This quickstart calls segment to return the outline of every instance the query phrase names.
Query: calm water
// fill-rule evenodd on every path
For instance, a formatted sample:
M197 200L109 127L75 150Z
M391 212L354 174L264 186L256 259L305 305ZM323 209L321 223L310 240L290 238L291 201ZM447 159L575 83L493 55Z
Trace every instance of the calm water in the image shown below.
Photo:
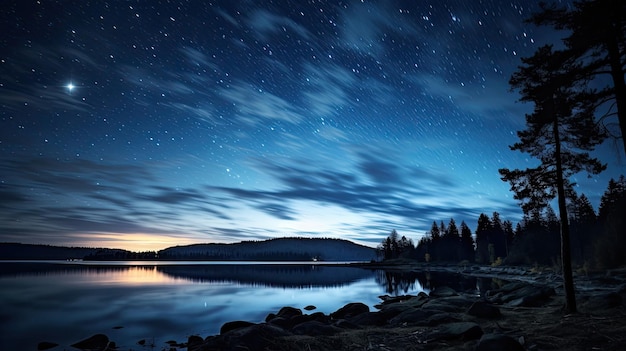
M388 294L394 295L413 294L441 285L449 285L459 290L477 292L482 282L457 276L434 274L396 274L351 267L292 264L250 264L126 262L122 263L0 262L0 350L35 350L38 342L49 341L61 344L53 350L67 349L70 344L97 333L104 333L120 346L120 350L143 349L136 341L144 339L155 344L157 350L164 349L166 340L185 342L188 336L194 334L202 336L217 334L222 323L234 320L263 321L268 313L277 311L284 306L303 308L308 305L317 306L315 311L330 313L350 302L363 302L371 307L380 302L379 295Z

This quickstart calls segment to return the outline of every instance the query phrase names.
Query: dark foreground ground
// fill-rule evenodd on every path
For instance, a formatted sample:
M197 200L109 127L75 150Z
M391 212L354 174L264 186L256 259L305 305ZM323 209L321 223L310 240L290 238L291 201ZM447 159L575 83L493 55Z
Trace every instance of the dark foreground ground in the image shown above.
M560 277L552 272L539 272L517 268L473 268L464 272L471 275L490 276L511 282L480 296L458 292L446 287L439 287L428 295L393 297L383 296L377 310L371 311L366 305L356 302L328 315L316 312L313 306L306 310L287 307L269 314L264 323L251 323L244 321L234 321L223 326L219 336L193 336L184 342L172 344L162 350L172 351L188 349L192 351L233 350L381 350L577 350L626 350L626 269L590 274L578 274L576 278L578 313L570 314L563 310L564 302ZM92 341L81 345L83 350L115 350L115 345L102 334ZM408 265L396 266L392 269L412 270L425 268ZM441 267L430 267L430 269L450 270L459 268Z

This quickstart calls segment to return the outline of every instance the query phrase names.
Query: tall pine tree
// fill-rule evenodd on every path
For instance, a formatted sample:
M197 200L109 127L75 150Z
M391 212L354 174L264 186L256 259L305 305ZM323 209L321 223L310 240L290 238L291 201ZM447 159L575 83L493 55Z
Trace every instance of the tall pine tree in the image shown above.
M540 12L534 14L528 21L538 25L552 26L556 29L567 31L569 35L563 40L566 47L566 51L579 65L568 67L570 77L584 83L593 81L593 85L601 87L590 96L590 104L603 118L617 116L620 131L624 149L626 152L626 84L625 80L626 68L626 1L620 0L580 0L573 2L573 6L565 7L554 4L548 5L542 2ZM611 79L602 79L606 75Z
M589 105L588 92L579 86L569 72L580 67L567 53L553 51L551 46L542 46L532 57L522 59L523 65L515 72L510 81L511 86L521 93L521 101L535 103L534 111L526 116L527 129L518 132L519 142L511 146L511 149L527 153L541 161L538 166L530 168L509 170L504 168L499 170L503 180L509 183L516 199L520 200L524 212L528 213L531 209L545 207L557 196L561 229L561 254L564 285L566 296L566 309L570 312L577 312L571 265L570 237L566 204L566 191L571 188L570 176L584 170L591 174L598 174L606 168L600 161L590 156L588 152L604 140L605 136L596 125L592 109Z
M460 225L460 234L461 238L460 239L461 244L460 245L461 251L459 259L466 260L472 263L475 259L474 250L474 241L472 237L472 233L471 230L463 220Z
M490 263L489 246L489 237L492 229L492 225L491 221L488 216L483 213L479 215L476 231L476 261L480 263Z

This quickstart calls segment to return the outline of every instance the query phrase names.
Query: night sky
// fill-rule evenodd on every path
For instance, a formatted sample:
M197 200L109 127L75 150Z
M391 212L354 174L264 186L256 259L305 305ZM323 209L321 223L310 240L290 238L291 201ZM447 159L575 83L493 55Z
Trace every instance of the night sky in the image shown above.
M479 214L498 211L502 218L517 222L523 215L507 184L500 180L498 168L523 168L536 165L537 161L507 147L517 141L516 131L524 128L524 116L533 105L516 102L519 96L509 90L508 81L523 57L530 56L542 44L555 43L565 35L522 22L538 7L536 1L183 1L13 1L3 1L0 22L0 241L79 246L100 246L145 250L201 242L233 242L286 236L335 237L375 246L393 229L417 242L434 221L465 220L473 231ZM590 179L583 172L576 177L579 193L585 193L596 208L610 178L626 172L621 142L609 141L594 153L608 163L607 171Z

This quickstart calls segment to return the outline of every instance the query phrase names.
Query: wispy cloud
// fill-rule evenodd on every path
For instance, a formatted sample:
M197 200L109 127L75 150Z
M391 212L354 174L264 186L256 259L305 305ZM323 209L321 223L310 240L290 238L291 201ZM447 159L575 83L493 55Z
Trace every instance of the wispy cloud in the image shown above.
M516 103L517 95L510 92L505 80L500 77L487 77L483 83L466 84L462 81L445 79L444 77L427 74L420 74L409 77L418 88L432 98L450 101L450 106L454 106L466 112L481 118L488 118L500 115L498 113L511 113L522 116L527 112L526 106ZM476 86L483 88L476 89ZM523 121L523 117L518 120Z
M416 31L415 26L410 19L405 18L398 10L388 5L388 2L354 2L345 8L340 14L339 24L340 32L340 45L345 48L359 52L362 54L377 57L381 57L385 49L384 36L388 33L395 33L405 37L415 35Z
M296 124L304 119L301 113L294 103L271 93L263 89L242 81L234 82L229 88L223 88L219 90L219 95L231 104L237 118L244 123L251 125L255 125L261 123L265 120L273 120L286 122Z
M336 114L339 109L350 104L351 100L349 93L353 86L357 83L357 79L353 73L347 69L332 63L328 63L320 65L315 65L311 63L306 63L304 67L305 76L309 84L303 94L307 109L313 114L317 116L328 116Z
M301 24L288 17L275 14L265 10L256 10L247 18L247 23L256 35L265 38L276 32L280 32L291 31L301 38L309 39L311 36L310 32Z
M282 219L290 219L296 221L303 213L295 212L296 204L302 202L337 207L366 217L373 216L380 218L386 218L385 223L389 226L400 223L417 223L414 228L425 228L433 220L446 220L450 218L475 219L482 209L475 208L466 201L459 201L458 196L470 196L469 192L461 190L461 182L438 172L421 168L399 167L384 159L361 153L361 158L357 165L359 171L351 170L339 171L335 169L318 167L308 168L302 166L265 163L259 166L278 180L281 185L275 190L260 190L223 187L210 187L210 189L228 194L230 198L246 202L272 216ZM262 204L272 204L266 207ZM282 206L275 206L279 202Z

